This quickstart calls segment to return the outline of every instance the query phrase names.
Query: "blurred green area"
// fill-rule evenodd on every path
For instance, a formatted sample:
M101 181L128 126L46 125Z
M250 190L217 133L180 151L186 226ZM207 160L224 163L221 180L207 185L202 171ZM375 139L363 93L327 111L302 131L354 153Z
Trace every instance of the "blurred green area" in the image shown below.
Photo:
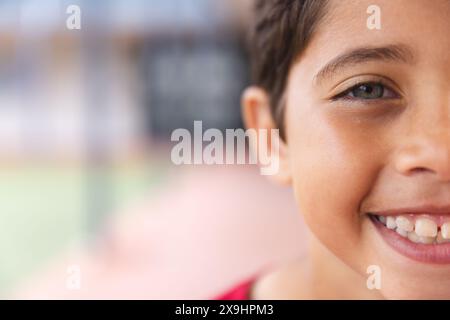
M164 164L150 165L142 163L104 168L101 171L101 178L95 177L95 189L90 185L96 173L83 167L30 165L0 168L0 242L0 296L6 295L16 284L50 259L63 252L71 242L83 240L94 230L92 224L100 226L102 221L140 197L154 194L152 190L164 183L165 168ZM96 197L96 188L102 188L102 208L107 208L107 212L92 213L93 205L89 202Z

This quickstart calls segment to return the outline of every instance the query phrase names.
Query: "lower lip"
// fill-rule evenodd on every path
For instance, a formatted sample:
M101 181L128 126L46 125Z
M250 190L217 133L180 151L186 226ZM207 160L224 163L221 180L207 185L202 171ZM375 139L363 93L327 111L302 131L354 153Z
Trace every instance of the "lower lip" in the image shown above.
M370 215L370 219L385 241L389 245L398 252L403 255L416 261L427 263L442 264L450 264L450 243L440 244L433 244L427 245L414 243L398 234L394 230L389 229L374 217Z

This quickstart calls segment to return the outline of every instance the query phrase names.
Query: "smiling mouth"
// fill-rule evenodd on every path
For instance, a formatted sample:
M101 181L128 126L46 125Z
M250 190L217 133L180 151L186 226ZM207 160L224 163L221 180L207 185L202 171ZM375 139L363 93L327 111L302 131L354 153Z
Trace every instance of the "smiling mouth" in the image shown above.
M415 243L430 244L438 244L450 242L450 216L440 216L436 217L428 216L419 216L415 214L408 215L389 216L375 215L372 216L389 229L395 231L401 236ZM445 221L447 217L449 221Z
M385 241L398 252L405 256L417 261L429 263L450 263L450 213L442 214L413 213L393 214L377 214L369 213L368 216Z

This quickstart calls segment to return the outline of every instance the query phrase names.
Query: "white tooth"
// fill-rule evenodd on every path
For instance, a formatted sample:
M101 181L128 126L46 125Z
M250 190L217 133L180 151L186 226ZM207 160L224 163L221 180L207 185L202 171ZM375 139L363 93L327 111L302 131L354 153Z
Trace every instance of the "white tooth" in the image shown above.
M403 229L398 227L395 231L399 234L404 237L407 237L408 233L408 232Z
M397 227L402 229L405 231L410 232L414 230L414 224L406 217L402 216L398 216L396 219L396 221Z
M396 222L394 217L390 216L388 216L386 220L386 225L388 229L395 229L397 227Z
M441 227L441 229L442 237L445 239L450 239L450 222L448 222L444 223Z
M386 217L384 216L378 216L379 221L385 225L386 225Z
M423 236L419 236L419 242L423 244L432 244L434 242L435 238L436 237L429 237Z
M436 243L440 244L445 243L446 243L450 242L450 239L447 239L443 238L443 236L441 232L438 232L438 234L436 238Z
M420 218L416 220L415 227L415 231L419 236L424 237L436 237L437 233L437 224L433 221L429 219L424 218Z
M415 243L419 243L419 236L413 231L411 232L409 232L408 235L408 239L413 242Z

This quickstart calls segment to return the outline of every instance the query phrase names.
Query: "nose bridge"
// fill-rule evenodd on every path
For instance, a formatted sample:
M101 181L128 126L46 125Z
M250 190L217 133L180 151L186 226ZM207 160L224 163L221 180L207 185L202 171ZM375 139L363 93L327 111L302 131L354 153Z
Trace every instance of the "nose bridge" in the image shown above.
M412 136L416 136L422 139L426 139L430 143L443 143L449 145L450 127L450 86L443 87L434 82L430 82L430 84L424 87L427 94L424 93L419 105L413 107L411 123L413 124L410 128Z
M447 68L435 65L431 72L424 72L418 81L417 86L412 99L414 102L411 108L411 114L412 119L409 119L412 124L410 134L434 141L435 138L439 141L448 140L450 127L450 75Z
M437 110L425 110L417 115L417 117L414 122L415 123L412 134L413 136L417 136L420 140L426 140L431 146L438 145L442 144L442 147L450 147L450 116L449 107L442 106Z

